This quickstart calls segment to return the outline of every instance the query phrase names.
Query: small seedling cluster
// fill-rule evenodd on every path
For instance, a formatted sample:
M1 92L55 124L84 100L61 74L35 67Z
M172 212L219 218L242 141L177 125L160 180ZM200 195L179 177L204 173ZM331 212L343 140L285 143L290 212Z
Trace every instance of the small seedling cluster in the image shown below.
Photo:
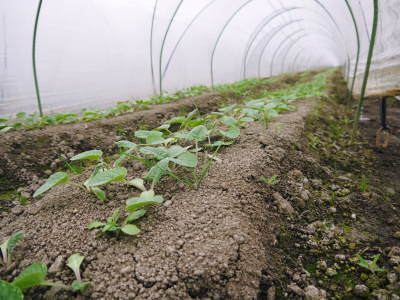
M23 294L27 289L38 286L54 286L69 290L82 291L91 283L87 281L83 283L80 273L80 266L85 258L79 254L74 254L68 257L67 266L72 269L77 279L71 284L71 287L51 282L46 279L48 271L45 262L35 262L30 265L21 271L19 275L15 277L13 281L10 283L0 279L0 299L15 300L23 300ZM22 231L14 233L1 244L2 256L2 263L6 268L11 264L11 256L18 242L23 236L23 232Z

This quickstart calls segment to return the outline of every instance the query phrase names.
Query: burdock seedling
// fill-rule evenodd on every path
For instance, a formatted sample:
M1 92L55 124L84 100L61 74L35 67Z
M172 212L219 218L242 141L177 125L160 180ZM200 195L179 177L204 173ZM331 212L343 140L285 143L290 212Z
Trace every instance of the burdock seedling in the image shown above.
M80 271L80 267L85 257L77 253L70 256L67 261L67 266L72 269L76 277L76 281L75 279L72 284L72 288L76 291L83 291L90 283L89 281L83 282L82 281Z
M23 233L24 232L20 231L15 233L5 240L0 246L1 251L2 255L2 263L6 266L10 264L12 258L12 254L18 242L23 236Z
M106 200L106 193L98 187L104 185L105 185L111 182L124 181L128 171L122 167L115 167L110 169L106 169L106 165L102 159L102 151L98 150L91 150L79 154L71 158L72 161L83 160L94 160L98 162L88 179L82 184L71 182L68 174L64 172L58 172L50 176L44 184L34 193L33 197L36 197L46 192L56 186L62 184L68 184L76 186L88 192L93 193L101 200Z

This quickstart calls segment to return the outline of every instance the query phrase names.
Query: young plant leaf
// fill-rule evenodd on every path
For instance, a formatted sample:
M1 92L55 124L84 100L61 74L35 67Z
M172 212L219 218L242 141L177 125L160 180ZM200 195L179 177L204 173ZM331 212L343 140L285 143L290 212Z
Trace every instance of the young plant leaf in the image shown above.
M129 224L122 226L121 229L123 232L129 235L136 235L140 233L140 229L136 226L131 224Z
M107 224L100 222L96 221L94 222L93 222L88 225L88 229L90 230L102 227L103 227Z
M90 150L76 155L74 156L70 159L71 161L82 160L98 160L102 157L103 153L101 150Z
M145 178L147 180L149 180L155 182L159 182L162 176L166 174L169 169L168 164L169 166L170 158L165 158L152 167L150 169L148 173Z
M192 139L200 142L206 139L208 135L208 130L204 125L200 125L192 129L189 133L189 135L191 138Z
M227 146L233 144L233 141L217 141L211 144L206 145L206 147L213 148L221 147L223 146Z
M197 166L198 162L197 156L196 155L188 151L181 154L176 158L171 158L170 160L175 163L182 166L191 168L195 168Z
M142 191L146 191L146 188L145 188L143 179L139 178L136 178L128 182L128 185L134 186L135 187Z
M163 136L163 134L162 132L154 131L139 130L134 133L135 137L146 140L149 136L153 135L161 137Z
M11 260L12 254L16 245L23 235L23 231L18 231L20 232L17 232L12 235L1 244L0 247L2 254L4 263L7 264L11 263Z
M5 281L1 280L0 281L0 299L9 300L23 300L23 294L21 290L17 287Z
M116 143L119 148L128 149L134 149L138 146L134 143L126 140L120 140L122 141L117 141Z
M80 255L79 253L75 253L68 258L67 262L67 266L72 269L76 277L79 282L81 281L80 270L80 266L82 263L84 259L84 256Z
M123 167L120 167L109 170L99 170L96 175L95 175L88 180L85 184L88 187L94 188L92 187L103 185L112 182L119 181L123 181L125 178L127 174L127 170Z
M162 196L156 195L158 196L155 195L153 190L149 190L151 191L142 192L140 196L141 197L135 197L128 199L126 203L127 205L126 210L130 212L132 212L138 210L138 209L148 205L155 204L160 204L164 201Z
M142 209L141 210L137 210L130 213L127 218L126 217L125 223L131 223L141 218L146 214L146 210Z
M229 127L228 131L224 131L220 130L220 134L230 139L235 139L239 137L240 135L240 128L234 125L233 126L229 126Z
M45 284L45 279L47 275L47 268L44 262L35 262L23 270L14 280L11 284L16 287L17 287L23 291L31 287L38 286Z
M148 146L140 148L140 153L144 154L145 155L150 155L154 156L157 160L161 160L167 157L169 153L165 147L159 147L157 148L153 147L149 147Z
M83 291L87 286L91 284L92 283L88 281L86 282L80 282L75 280L75 281L72 282L71 286L73 290L78 291Z
M58 185L66 183L69 181L69 177L67 173L63 172L58 172L53 174L52 174L42 186L40 186L38 190L37 189L33 196L34 197L36 197L46 192L52 188Z
M94 192L93 193L97 196L97 198L103 201L106 200L106 193L104 191L97 187L94 187L90 189Z

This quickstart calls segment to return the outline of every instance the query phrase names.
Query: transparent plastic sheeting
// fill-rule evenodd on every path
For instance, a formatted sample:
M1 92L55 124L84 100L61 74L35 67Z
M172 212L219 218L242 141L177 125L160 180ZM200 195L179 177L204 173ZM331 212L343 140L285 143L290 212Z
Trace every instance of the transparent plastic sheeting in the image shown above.
M160 93L160 89L165 93L196 85L213 85L232 82L246 78L263 77L285 73L334 66L342 66L344 75L353 74L357 48L354 23L344 0L145 0L59 0L55 1L43 0L38 25L36 44L36 61L38 81L44 112L77 111L83 108L103 108L112 105L117 101L151 97ZM32 64L32 40L38 4L38 0L0 0L0 115L8 115L19 111L34 112L38 110L36 98ZM368 91L380 91L398 86L400 33L398 11L398 0L380 1L381 14L377 43ZM358 68L355 94L359 89L360 79L363 73L371 30L373 11L372 0L348 0L354 13L360 36L360 67ZM351 60L351 68L346 68Z

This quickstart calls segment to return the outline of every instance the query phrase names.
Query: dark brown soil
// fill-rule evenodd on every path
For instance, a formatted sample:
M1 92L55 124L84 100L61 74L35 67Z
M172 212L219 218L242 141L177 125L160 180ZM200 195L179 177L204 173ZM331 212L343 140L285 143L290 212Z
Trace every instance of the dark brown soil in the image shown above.
M155 128L168 119L180 114L191 111L197 107L202 114L215 110L220 103L226 103L243 100L248 96L257 97L265 90L271 91L287 87L297 82L310 81L316 73L310 72L303 75L287 75L280 80L268 83L255 85L248 88L245 95L240 96L230 92L219 93L215 92L180 100L173 103L151 106L149 110L139 111L111 118L85 123L80 123L50 126L43 129L14 131L1 135L0 152L0 193L8 191L13 187L23 186L22 190L29 194L37 188L49 174L65 166L65 160L77 153L93 149L102 149L107 155L115 150L115 142L123 138L129 139L135 130L142 128Z
M110 201L100 205L92 196L73 187L61 186L49 192L40 200L26 207L19 217L8 215L1 220L2 236L6 236L18 228L25 231L24 241L16 252L15 259L17 266L11 274L1 276L8 280L19 270L33 261L41 260L50 265L60 256L64 258L73 253L78 252L86 256L87 263L83 277L94 283L86 295L92 299L177 299L210 298L254 299L258 294L262 268L273 268L279 263L269 256L274 239L272 234L278 223L272 221L279 213L269 209L270 205L265 201L265 184L260 182L260 175L271 176L277 172L276 167L284 157L287 150L302 135L305 117L314 101L309 100L298 103L299 109L295 112L282 116L267 129L256 123L250 125L244 132L238 143L226 149L221 155L222 162L213 165L203 185L197 190L189 190L174 183L166 185L162 192L167 198L164 206L155 208L139 225L144 232L138 237L99 238L84 228L92 221L105 219L113 208L121 206L127 198L136 194L136 192L116 183L108 191ZM51 280L69 283L73 280L72 273L64 267L62 271L51 275ZM71 294L62 291L57 294L57 298L71 298ZM131 177L139 175L130 170ZM32 292L37 296L41 289Z

